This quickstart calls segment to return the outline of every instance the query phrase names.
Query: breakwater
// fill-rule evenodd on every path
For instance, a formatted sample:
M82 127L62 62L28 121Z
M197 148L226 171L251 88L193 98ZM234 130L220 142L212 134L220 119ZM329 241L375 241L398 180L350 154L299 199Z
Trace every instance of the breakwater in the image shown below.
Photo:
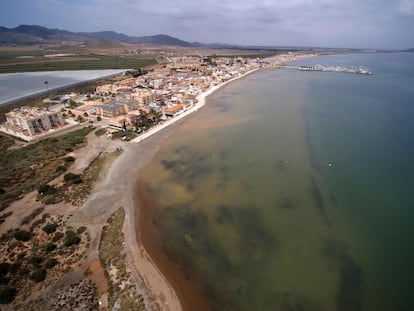
M323 65L318 64L314 65L302 65L298 67L295 68L302 71L318 71L329 72L346 73L359 74L368 75L372 75L372 73L367 67L363 66L339 66Z

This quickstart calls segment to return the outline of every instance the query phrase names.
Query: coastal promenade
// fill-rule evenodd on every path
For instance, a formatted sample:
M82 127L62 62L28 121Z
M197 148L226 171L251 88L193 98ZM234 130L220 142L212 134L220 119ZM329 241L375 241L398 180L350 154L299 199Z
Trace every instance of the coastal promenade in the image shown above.
M138 143L173 124L179 121L192 113L197 111L205 105L207 97L211 95L216 91L224 86L229 83L244 77L254 72L259 70L261 68L255 68L239 76L235 77L220 84L213 86L209 88L205 91L198 94L196 98L198 102L192 107L180 114L172 118L167 120L161 124L155 126L146 132L131 140L133 142Z

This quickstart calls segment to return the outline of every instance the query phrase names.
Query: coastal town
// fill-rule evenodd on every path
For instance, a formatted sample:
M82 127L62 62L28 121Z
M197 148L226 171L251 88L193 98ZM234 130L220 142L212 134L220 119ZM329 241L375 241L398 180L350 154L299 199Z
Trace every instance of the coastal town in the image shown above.
M149 217L145 215L141 198L134 195L138 175L149 163L161 144L166 141L179 121L204 106L207 97L226 84L261 69L276 68L288 62L313 55L304 53L287 53L268 58L168 56L168 62L154 68L127 72L106 79L104 83L97 83L92 92L56 91L43 95L42 106L26 105L5 113L6 122L1 125L2 169L0 229L2 244L0 252L3 259L1 277L5 285L0 286L0 303L16 310L28 305L40 305L49 310L184 310L186 303L157 265L157 257L146 249L152 245L144 240Z
M134 190L139 183L137 178L151 160L162 144L170 137L180 120L204 106L207 97L226 84L260 70L276 68L294 68L287 63L318 55L310 52L289 52L269 57L214 57L179 55L167 55L164 63L148 68L126 71L97 83L91 91L55 91L45 93L41 106L27 105L12 109L5 113L6 122L0 125L4 149L2 197L0 220L3 224L0 228L3 242L0 252L5 260L3 274L9 285L1 287L3 294L2 302L18 309L25 304L42 304L52 311L66 307L106 310L123 310L133 306L133 310L186 310L185 302L170 282L169 276L157 266L157 256L148 252L151 242L145 241L148 220L142 199ZM19 279L12 274L15 262L27 276ZM60 280L59 289L49 297L48 291ZM202 301L195 290L191 295ZM37 288L29 295L33 283Z
M306 57L314 56L313 54L291 52L266 58L226 57L169 56L166 64L147 71L127 72L114 78L115 82L97 86L94 93L80 94L74 93L60 94L43 100L45 107L20 107L6 113L6 122L0 126L0 131L27 141L39 140L67 129L83 125L104 127L108 129L108 135L114 132L122 131L130 134L121 137L125 140L136 138L139 142L148 130L156 125L160 125L175 119L179 116L196 110L204 104L204 97L225 83L259 69L279 67L289 62Z
M414 269L412 190L414 149L409 142L414 140L414 35L414 0L372 1L303 0L299 1L191 1L105 0L99 1L37 0L29 1L2 1L0 32L0 311L253 311L327 311L414 310Z

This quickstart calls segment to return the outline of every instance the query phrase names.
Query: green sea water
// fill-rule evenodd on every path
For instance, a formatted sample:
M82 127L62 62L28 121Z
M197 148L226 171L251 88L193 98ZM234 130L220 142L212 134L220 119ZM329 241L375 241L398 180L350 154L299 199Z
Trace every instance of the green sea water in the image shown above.
M287 69L262 71L230 84L212 96L211 103L177 128L143 173L141 180L146 184L155 204L154 222L165 252L171 260L178 262L185 276L201 285L212 310L414 310L412 295L414 274L410 265L414 260L413 234L414 136L414 54L363 55L331 56L300 62L309 64L313 63L354 65L365 64L374 72L374 76L296 71Z

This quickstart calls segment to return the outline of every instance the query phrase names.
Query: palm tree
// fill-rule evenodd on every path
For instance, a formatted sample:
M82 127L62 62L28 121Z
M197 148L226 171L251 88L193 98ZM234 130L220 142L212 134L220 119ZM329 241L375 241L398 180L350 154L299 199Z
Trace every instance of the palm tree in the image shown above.
M46 87L47 91L47 95L49 98L49 92L48 85L48 81L45 81L44 83Z

